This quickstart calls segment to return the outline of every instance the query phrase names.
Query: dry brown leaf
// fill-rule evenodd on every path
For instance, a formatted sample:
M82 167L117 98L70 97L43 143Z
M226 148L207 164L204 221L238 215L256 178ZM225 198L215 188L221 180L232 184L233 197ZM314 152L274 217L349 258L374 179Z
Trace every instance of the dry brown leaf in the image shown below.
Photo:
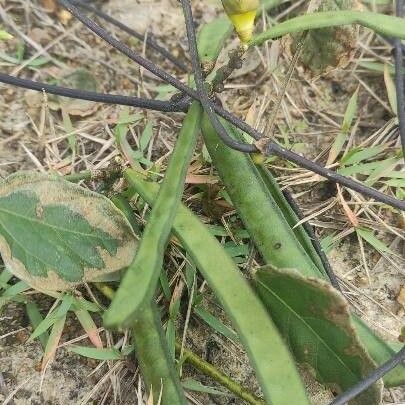
M351 224L356 228L359 226L359 222L356 215L349 206L345 200L342 194L341 189L339 185L337 185L337 187L339 198L346 215L348 218Z
M344 26L340 27L335 27L310 30L305 34L300 33L287 37L284 41L284 48L293 56L298 49L304 34L305 37L302 48L300 52L300 60L304 67L308 69L311 73L317 75L327 73L337 68L342 68L348 65L355 54L359 29L355 26ZM353 9L358 7L356 0L312 0L309 6L308 12L314 12L331 11Z

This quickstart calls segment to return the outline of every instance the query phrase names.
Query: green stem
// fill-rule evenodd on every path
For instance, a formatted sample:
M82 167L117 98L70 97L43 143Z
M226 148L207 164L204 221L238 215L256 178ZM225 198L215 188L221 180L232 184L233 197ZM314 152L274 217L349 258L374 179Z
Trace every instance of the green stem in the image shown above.
M377 13L347 10L342 11L320 12L301 16L293 18L278 24L259 35L255 36L249 44L249 46L257 46L262 44L268 40L280 37L287 34L313 29L328 28L337 26L358 24L371 29L380 34L391 37L397 37L401 39L405 39L405 20L402 18L385 15Z
M225 374L220 371L209 363L202 359L191 351L182 347L181 343L176 341L175 347L178 354L182 351L184 360L192 365L204 374L210 377L225 387L240 398L244 400L248 403L254 405L265 405L265 402L251 393L239 384L232 380Z
M67 181L72 182L78 182L82 180L90 180L92 177L92 173L90 170L86 170L81 172L69 174L62 177Z

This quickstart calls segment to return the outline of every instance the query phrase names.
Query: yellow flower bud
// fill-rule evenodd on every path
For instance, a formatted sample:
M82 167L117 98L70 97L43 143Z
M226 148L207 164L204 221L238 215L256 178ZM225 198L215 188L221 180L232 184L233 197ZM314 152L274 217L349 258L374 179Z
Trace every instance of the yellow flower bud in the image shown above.
M226 13L230 19L242 43L246 43L250 41L253 33L255 16L260 5L260 0L222 0L223 7Z

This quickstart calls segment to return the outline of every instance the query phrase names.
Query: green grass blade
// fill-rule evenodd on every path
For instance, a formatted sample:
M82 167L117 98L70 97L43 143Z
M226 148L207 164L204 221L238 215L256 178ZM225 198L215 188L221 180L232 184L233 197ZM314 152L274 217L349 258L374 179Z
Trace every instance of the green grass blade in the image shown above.
M403 18L396 17L370 12L366 12L350 10L351 11L344 11L322 12L305 15L293 18L281 23L277 24L261 34L255 36L249 45L254 46L260 45L266 41L272 39L291 33L314 29L347 25L358 24L368 28L380 34L391 37L397 37L405 40L405 22Z
M196 141L199 130L201 111L200 103L194 102L187 114L171 157L156 203L155 207L152 211L145 229L134 260L129 267L109 308L104 315L104 322L107 327L114 327L131 324L142 305L148 305L152 300L156 287L163 262L164 251L169 237L172 224L183 190L184 182L188 166Z
M87 334L89 339L94 345L97 348L102 348L103 344L96 325L93 319L88 311L84 309L75 310L75 314L80 323Z
M38 326L43 320L44 319L42 315L39 310L38 306L34 302L30 301L26 303L26 312L29 320L33 328L36 329ZM45 330L41 335L37 336L43 348L44 349L45 349L47 342L49 338L49 334Z
M79 355L85 357L102 361L113 360L122 360L123 356L118 349L114 348L100 348L90 347L71 345L67 349L71 352Z
M66 314L56 319L52 326L51 332L45 348L44 354L41 367L43 371L51 361L52 362L55 356L56 352L63 330L66 320Z
M327 161L327 165L331 164L335 161L342 150L343 146L347 139L350 131L351 126L357 112L357 108L358 96L359 89L358 87L351 97L346 108L340 134L339 133L336 137L331 147Z
M22 281L18 281L18 282L9 287L3 292L2 297L7 298L12 298L22 293L30 288L30 287L26 282Z
M200 306L195 306L192 312L196 315L208 325L218 333L231 340L235 342L239 340L237 335L232 329L225 325L217 318L209 312Z
M66 295L57 309L55 309L52 313L48 314L46 318L39 324L30 336L29 341L34 339L42 334L53 325L62 318L65 318L68 311L73 303L74 298L70 295Z
M277 330L253 291L232 260L224 251L223 247L194 214L180 204L173 225L174 234L179 238L195 264L209 284L231 320L247 352L267 401L275 405L280 404L293 403L297 405L309 403L293 361L286 347ZM139 174L131 170L126 170L126 177L129 183L149 204L153 204L158 191L157 185L144 181Z

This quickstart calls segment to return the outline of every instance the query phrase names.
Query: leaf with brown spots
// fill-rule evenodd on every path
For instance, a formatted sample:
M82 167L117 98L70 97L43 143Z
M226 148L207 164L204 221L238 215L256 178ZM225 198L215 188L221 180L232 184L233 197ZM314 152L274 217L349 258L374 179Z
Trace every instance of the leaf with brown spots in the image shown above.
M334 27L310 30L306 35L300 55L300 59L303 65L315 74L326 73L338 67L342 68L348 65L355 52L358 33L358 28L354 26L343 26L339 27ZM355 9L357 1L351 0L312 0L308 11L312 13L314 12L333 11ZM301 34L296 34L290 42L290 50L293 55L302 37Z
M258 270L254 276L255 285L259 296L290 347L297 361L312 367L318 380L332 389L332 391L341 392L349 389L369 374L376 366L360 343L351 320L347 303L343 297L328 283L319 279L305 278L295 270L285 269L280 270L267 266ZM350 405L380 405L382 384L377 383L352 401Z
M65 290L83 282L92 281L108 273L115 272L129 265L135 253L136 245L135 235L122 213L105 197L68 182L59 177L40 174L32 172L22 172L10 176L0 184L0 250L4 263L11 272L34 288L45 291Z

